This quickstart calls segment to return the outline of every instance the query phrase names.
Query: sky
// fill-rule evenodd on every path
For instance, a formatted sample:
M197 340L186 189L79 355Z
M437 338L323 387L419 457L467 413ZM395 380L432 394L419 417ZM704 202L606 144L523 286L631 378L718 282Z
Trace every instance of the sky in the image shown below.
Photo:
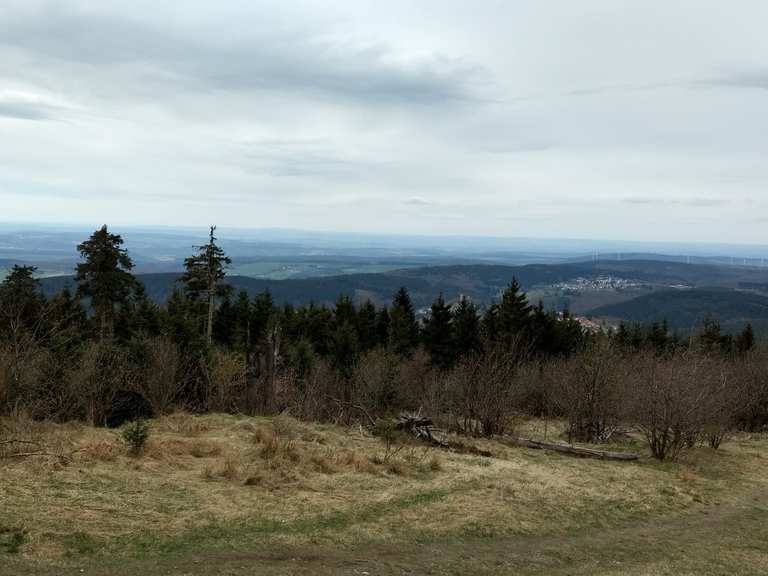
M402 234L768 243L768 2L704 0L537 0L239 1L0 1L0 222L26 222L279 228Z

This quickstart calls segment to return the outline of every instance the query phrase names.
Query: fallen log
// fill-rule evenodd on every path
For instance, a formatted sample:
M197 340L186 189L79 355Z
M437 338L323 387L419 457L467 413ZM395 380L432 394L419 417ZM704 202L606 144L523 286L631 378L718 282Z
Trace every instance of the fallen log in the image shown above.
M567 444L547 442L529 439L521 437L505 436L505 440L517 446L536 449L550 450L579 457L621 461L632 461L640 459L640 454L633 452L622 452L606 451L589 448L575 446Z

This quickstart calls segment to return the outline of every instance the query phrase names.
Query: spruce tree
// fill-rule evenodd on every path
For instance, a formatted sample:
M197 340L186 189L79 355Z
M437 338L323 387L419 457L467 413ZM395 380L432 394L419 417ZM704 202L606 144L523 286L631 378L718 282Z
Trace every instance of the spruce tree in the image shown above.
M222 297L232 289L223 283L226 273L226 268L231 264L231 260L217 244L215 234L216 226L210 226L209 241L206 245L198 247L198 253L185 259L184 263L186 271L180 280L184 285L188 296L193 300L199 300L207 303L207 316L205 324L206 342L210 345L212 340L214 320L217 298Z
M497 341L503 345L510 346L520 341L525 342L529 339L529 335L532 309L528 302L527 297L516 278L514 278L503 294L497 310L496 319Z
M377 343L377 312L373 303L369 299L357 310L356 325L360 350L363 352L373 349Z
M429 354L432 365L444 370L449 368L453 365L455 358L453 335L453 320L450 306L445 302L442 292L431 306L429 315L425 319L422 334L422 339L425 348Z
M389 343L393 351L397 354L404 357L409 357L418 344L419 328L416 318L414 308L406 287L401 287L394 297L392 306L389 313L390 318L389 335Z
M753 328L750 322L748 323L740 334L736 338L734 343L737 351L740 354L746 354L754 348L755 342L755 337Z
M389 343L389 339L391 319L388 308L385 306L380 310L379 310L376 316L376 344L379 346L386 347Z
M38 324L42 319L42 313L45 303L45 299L41 293L39 281L34 276L37 267L14 265L10 273L0 285L0 313L2 320L0 324L0 334L12 330L21 330L34 331L39 328Z
M126 250L122 248L123 240L121 236L109 232L105 224L76 248L85 261L77 265L75 278L78 283L78 296L89 298L99 325L99 333L102 340L109 337L113 334L116 308L127 303L136 279L130 273L133 263Z
M453 327L454 351L457 358L464 356L470 356L480 352L482 348L480 318L478 314L477 308L467 297L462 297L453 312L453 319L452 323Z

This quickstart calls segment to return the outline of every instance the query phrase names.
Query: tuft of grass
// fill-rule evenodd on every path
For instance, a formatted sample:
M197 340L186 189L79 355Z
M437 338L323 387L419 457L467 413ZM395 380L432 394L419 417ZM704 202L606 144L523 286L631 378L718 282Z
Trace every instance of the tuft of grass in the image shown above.
M23 528L15 527L5 528L0 526L0 549L9 554L17 554L26 541L27 539L27 532Z
M273 418L272 425L275 434L282 439L287 440L295 440L301 435L301 425L298 420L292 417L288 414L284 412Z
M93 555L102 547L102 543L86 532L82 531L76 531L64 538L63 542L65 549L66 556L82 555Z
M441 459L437 456L433 455L428 462L428 468L433 472L443 471L443 463Z

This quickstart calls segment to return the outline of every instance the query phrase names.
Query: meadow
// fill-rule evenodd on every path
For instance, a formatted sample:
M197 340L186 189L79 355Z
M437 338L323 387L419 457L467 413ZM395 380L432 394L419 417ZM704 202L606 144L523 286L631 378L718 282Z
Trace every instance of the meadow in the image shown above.
M150 437L140 453L131 453L118 431L78 424L37 423L19 415L0 419L0 574L24 576L73 573L123 575L134 574L611 574L641 575L764 574L768 571L768 436L740 433L716 451L703 446L687 450L675 462L659 462L648 455L640 439L630 434L612 449L641 451L638 462L602 461L516 447L504 440L453 438L461 450L445 450L408 441L385 442L361 428L302 422L286 415L267 418L215 414L200 416L179 412L150 422ZM531 437L557 439L567 424L561 421L526 419L516 424L515 432Z

